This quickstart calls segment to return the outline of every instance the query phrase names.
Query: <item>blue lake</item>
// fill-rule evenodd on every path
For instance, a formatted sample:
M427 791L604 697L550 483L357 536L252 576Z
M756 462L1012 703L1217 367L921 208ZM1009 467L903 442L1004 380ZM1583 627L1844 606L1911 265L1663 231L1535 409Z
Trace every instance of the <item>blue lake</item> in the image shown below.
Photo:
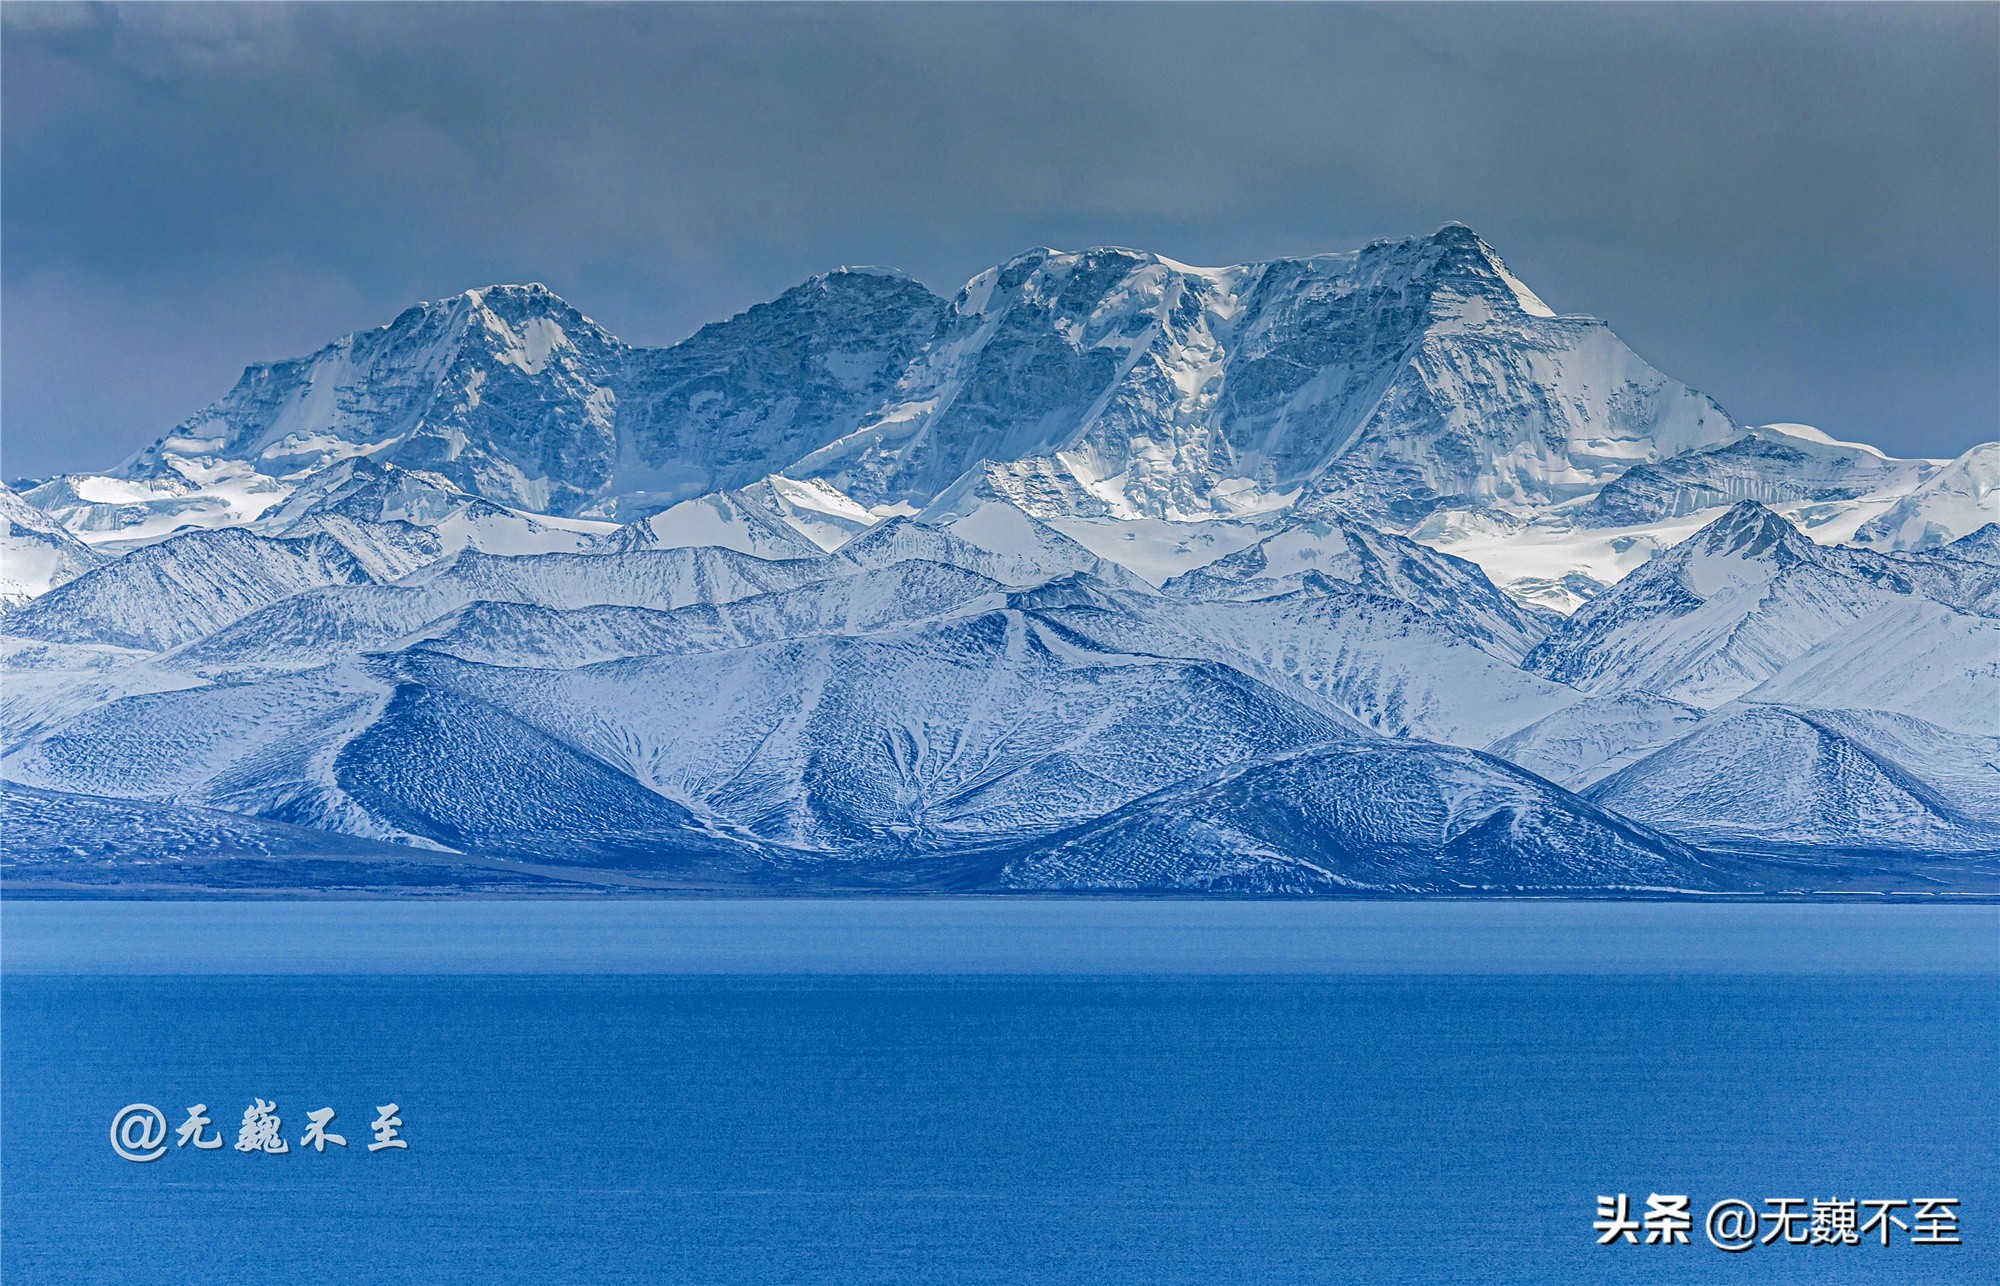
M0 1276L33 1282L1117 1283L1994 1282L2000 1270L2000 908L1574 903L852 902L8 903L2 908ZM1963 1246L1765 1246L1725 1255L1702 1237L1700 1214L1723 1197L1959 1197ZM174 1123L200 1102L228 1141L253 1096L275 1101L293 1150L283 1157L175 1148L153 1165L119 1160L106 1133L121 1105L156 1103ZM1689 1193L1697 1222L1688 1246L1595 1246L1597 1194ZM300 1152L308 1109L333 1105L348 1148ZM365 1151L377 1105L398 1103L409 1150Z

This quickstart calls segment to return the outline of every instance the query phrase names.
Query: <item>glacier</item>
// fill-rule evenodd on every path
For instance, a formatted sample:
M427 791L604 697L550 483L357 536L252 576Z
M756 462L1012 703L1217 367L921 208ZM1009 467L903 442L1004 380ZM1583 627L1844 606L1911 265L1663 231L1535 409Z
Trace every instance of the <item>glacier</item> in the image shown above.
M9 891L1106 891L1285 896L1679 896L2000 892L2000 444L1947 460L1903 460L1800 424L1749 425L1632 353L1602 321L1552 310L1468 227L1343 252L1210 269L1127 248L1025 251L944 296L894 270L839 268L662 349L629 347L544 286L488 286L423 305L296 360L268 363L116 468L0 487L0 797Z

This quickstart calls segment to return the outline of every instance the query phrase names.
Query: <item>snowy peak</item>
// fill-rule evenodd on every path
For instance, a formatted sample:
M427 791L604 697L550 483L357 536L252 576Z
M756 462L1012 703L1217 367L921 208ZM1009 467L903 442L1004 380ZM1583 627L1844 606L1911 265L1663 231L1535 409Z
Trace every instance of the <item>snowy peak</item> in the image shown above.
M1945 544L1956 535L1990 521L2000 510L2000 443L1982 443L1946 464L1892 507L1861 527L1854 538L1861 544L1900 549L1923 549Z
M1247 547L1167 582L1162 593L1183 599L1256 600L1297 592L1323 593L1337 585L1345 592L1362 592L1404 603L1475 643L1510 661L1518 661L1546 633L1546 626L1497 589L1474 564L1439 553L1409 539L1341 520L1307 519L1290 522Z
M357 457L436 474L467 493L517 509L553 514L651 512L715 487L746 486L844 430L884 391L928 337L944 304L908 277L845 270L819 277L668 350L629 349L543 285L491 286L410 308L384 327L350 335L308 357L250 367L230 393L127 462L124 476L199 486L232 464L247 465L283 497L281 482Z
M1579 525L1609 527L1632 526L1674 518L1746 499L1785 505L1849 501L1880 491L1914 486L1936 469L1930 462L1891 460L1869 447L1796 436L1805 426L1765 426L1734 441L1635 466L1602 488L1578 514Z
M1938 549L1938 554L1949 558L2000 566L2000 523L1988 522L1970 533Z
M1526 657L1526 668L1591 692L1640 690L1710 708L1750 692L1796 659L1865 616L1914 595L1913 581L1879 556L1853 550L1822 549L1763 504L1747 500L1583 606Z
M7 634L53 642L94 643L159 651L205 636L260 608L308 588L371 584L369 572L342 543L325 533L283 540L260 537L240 529L194 532L132 552L58 588L9 614L3 622Z
M786 473L824 478L866 505L927 505L972 473L1040 516L1200 518L1274 510L1307 493L1374 519L1407 526L1440 505L1482 503L1529 509L1588 492L1638 462L1733 438L1741 431L1711 402L1654 372L1590 318L1556 318L1471 230L1452 224L1429 237L1377 243L1354 253L1208 269L1117 246L1070 253L1038 247L978 275L957 294L936 338L904 375L888 402L853 433L803 458Z
M1779 570L1813 560L1815 549L1813 542L1785 519L1758 501L1745 501L1735 505L1678 548L1675 556L1685 563L1701 558L1730 558L1768 562Z
M54 518L25 501L14 489L0 483L0 609L26 602L97 567L102 559L60 525Z
M217 525L254 519L298 478L358 456L437 474L470 494L520 510L630 522L707 493L740 489L772 475L826 483L870 511L920 511L970 476L1040 516L1196 519L1266 513L1302 500L1405 530L1440 508L1479 506L1527 513L1594 491L1631 467L1741 436L1719 407L1643 364L1597 321L1554 315L1469 228L1453 223L1426 237L1377 242L1355 252L1204 269L1127 247L1027 251L977 275L948 302L894 271L849 268L818 276L666 349L630 349L542 285L489 286L409 309L382 328L354 333L308 357L250 367L233 391L128 462L125 481L201 492L203 504L148 496L160 519ZM98 507L65 522L121 523L121 512Z
M676 346L631 352L619 390L619 425L626 452L600 509L623 519L641 516L708 491L744 488L853 430L881 401L935 332L947 305L915 280L887 270L843 269L808 281L727 321L711 324Z
M1469 227L1456 221L1447 223L1429 237L1373 242L1356 255L1352 277L1358 286L1382 290L1406 282L1406 288L1429 293L1434 317L1464 319L1467 315L1466 302L1476 299L1489 308L1545 319L1557 314L1507 269L1497 253Z
M351 334L309 357L249 367L231 392L128 461L122 471L128 477L190 476L224 461L245 461L266 477L283 478L316 471L344 459L363 456L436 472L464 490L517 507L556 513L572 511L608 479L617 454L613 426L615 395L610 387L621 345L544 286L486 287L408 309L385 327Z

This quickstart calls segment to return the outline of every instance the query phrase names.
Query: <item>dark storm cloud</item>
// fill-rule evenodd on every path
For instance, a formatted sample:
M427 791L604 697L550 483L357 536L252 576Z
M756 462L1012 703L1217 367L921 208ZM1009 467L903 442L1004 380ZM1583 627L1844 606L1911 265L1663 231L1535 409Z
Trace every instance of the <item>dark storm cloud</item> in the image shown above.
M422 299L493 281L542 279L629 341L667 343L838 263L893 263L947 293L980 268L1029 245L1128 244L1205 264L1311 252L1468 221L1556 308L1604 315L1641 354L1753 421L1797 419L1906 453L1951 454L1995 434L2000 382L2000 11L1990 6L913 7L167 6L96 8L8 4L4 11L4 466L10 476L106 465L226 388L245 361L293 355Z

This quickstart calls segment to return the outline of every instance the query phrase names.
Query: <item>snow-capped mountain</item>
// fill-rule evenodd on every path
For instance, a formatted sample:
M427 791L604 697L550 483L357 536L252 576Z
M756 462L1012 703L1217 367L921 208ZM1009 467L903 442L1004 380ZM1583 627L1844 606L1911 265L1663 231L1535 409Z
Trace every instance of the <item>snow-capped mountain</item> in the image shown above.
M1895 549L1924 549L1946 544L1991 521L2000 509L2000 443L1985 443L1975 446L1931 475L1923 484L1897 500L1893 506L1858 529L1855 539L1861 543Z
M664 349L630 348L543 287L490 287L419 307L302 359L265 365L118 470L0 492L8 521L0 614L0 816L33 850L9 880L308 887L1166 890L1248 893L1665 893L2000 887L2000 540L1991 443L1950 462L1898 460L1797 424L1749 428L1635 356L1598 320L1556 315L1468 229L1348 253L1207 270L1134 250L1030 251L979 275L948 300L888 270L841 269Z
M715 490L733 490L775 473L824 444L848 434L873 411L932 337L945 304L920 283L898 273L879 269L844 269L812 280L727 321L708 326L673 348L633 351L618 391L618 423L627 459L603 509L618 516Z
M1328 580L1347 584L1362 592L1393 599L1449 621L1452 630L1508 659L1517 661L1547 633L1555 618L1522 606L1496 589L1474 564L1433 550L1417 542L1338 519L1307 519L1289 521L1255 543L1167 582L1162 591L1172 596L1199 600L1272 598Z
M22 604L99 566L104 560L49 515L23 500L13 489L0 484L0 523L6 524L0 535L0 608Z
M1705 723L1691 734L1608 777L1586 792L1590 800L1693 842L1818 845L1830 851L1887 850L1992 853L2000 833L2000 740L1958 736L1905 717L1886 733L1863 722L1807 710L1755 707ZM1907 754L1922 767L1915 773L1899 761Z
M198 639L255 610L314 587L372 584L371 575L340 542L324 534L293 539L265 538L240 529L192 532L159 545L147 546L51 592L6 615L5 628L9 634L51 642L96 643L158 650Z
M1760 502L1745 500L1683 543L1651 559L1640 570L1582 607L1528 655L1524 665L1538 674L1594 692L1637 689L1707 707L1741 696L1846 626L1917 592L1891 561L1854 550L1821 548Z
M109 478L59 481L33 499L78 529L158 535L161 523L247 522L284 497L290 482L357 456L436 474L479 498L534 512L633 519L708 491L733 490L772 474L826 481L866 509L926 506L972 471L1034 513L1199 518L1272 508L1298 498L1403 526L1442 506L1527 510L1592 492L1632 466L1734 439L1742 431L1712 402L1652 370L1594 319L1555 316L1471 230L1452 224L1432 236L1315 258L1203 270L1135 250L1031 251L977 276L947 304L907 277L868 269L827 274L665 350L630 349L543 286L492 286L421 306L307 357L252 367L225 398L188 419Z
M541 285L489 287L409 309L383 328L348 335L311 356L250 367L226 397L193 416L129 461L123 472L134 478L169 476L187 459L239 460L276 479L302 475L347 458L365 457L437 473L465 491L517 507L569 514L597 495L618 465L619 443L614 427L616 389L625 348L593 322Z
M1734 441L1684 452L1656 462L1635 465L1599 490L1576 514L1579 526L1630 527L1752 500L1777 508L1812 502L1850 501L1881 492L1914 489L1939 471L1934 462L1891 460L1871 447L1834 441L1806 426L1762 426Z
M938 335L900 381L886 405L854 432L803 458L787 472L825 478L865 504L924 504L983 463L988 483L1033 512L1192 519L1275 507L1297 497L1405 525L1447 505L1535 506L1587 493L1632 465L1734 437L1740 430L1716 405L1647 367L1596 320L1556 317L1469 229L1452 224L1430 238L1376 244L1352 254L1203 270L1132 250L1031 251L974 278L954 299Z
M1138 889L1173 887L1232 893L1520 894L1697 892L1726 886L1726 878L1685 846L1476 752L1405 743L1300 750L1238 764L1134 802L1009 862L1000 875L1006 887L1052 889L1081 886Z

